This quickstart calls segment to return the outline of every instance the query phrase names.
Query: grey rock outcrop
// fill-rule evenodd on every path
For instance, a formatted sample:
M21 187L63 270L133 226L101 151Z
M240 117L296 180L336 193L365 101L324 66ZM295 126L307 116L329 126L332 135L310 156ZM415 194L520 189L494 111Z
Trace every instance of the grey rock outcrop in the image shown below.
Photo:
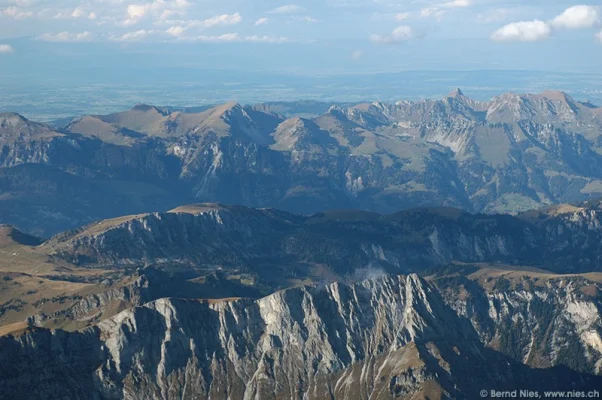
M446 305L436 289L414 274L407 277L384 277L347 285L337 283L322 287L300 287L279 292L257 301L243 300L208 303L194 300L161 299L123 312L81 332L70 333L35 329L20 336L0 338L0 392L15 397L25 394L39 398L53 398L58 395L74 398L173 399L179 398L216 399L311 399L336 398L381 399L408 396L428 396L434 398L468 398L484 387L509 387L527 382L535 374L551 387L576 377L570 374L559 380L553 371L533 372L492 353L481 345L471 324Z

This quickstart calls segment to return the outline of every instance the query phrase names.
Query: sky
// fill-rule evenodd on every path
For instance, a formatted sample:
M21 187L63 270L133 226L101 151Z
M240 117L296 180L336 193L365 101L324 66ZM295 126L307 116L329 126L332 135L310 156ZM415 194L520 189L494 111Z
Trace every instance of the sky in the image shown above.
M582 3L573 1L538 0L248 0L0 0L0 85L21 82L42 84L61 81L122 83L143 80L147 83L180 75L195 79L199 71L244 71L239 80L260 84L266 75L291 74L323 76L382 73L405 71L521 70L559 72L598 73L602 62L602 7L599 2Z

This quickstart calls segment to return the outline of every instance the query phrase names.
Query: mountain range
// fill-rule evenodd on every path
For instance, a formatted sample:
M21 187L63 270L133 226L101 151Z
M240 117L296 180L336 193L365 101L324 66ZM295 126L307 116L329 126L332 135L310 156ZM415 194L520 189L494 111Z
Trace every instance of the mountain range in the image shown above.
M14 397L123 398L359 398L475 398L481 390L552 390L597 389L602 383L602 273L599 268L601 203L592 200L578 206L560 205L514 215L473 214L454 208L418 208L385 215L364 211L334 211L305 216L272 209L259 209L210 203L182 206L169 211L129 215L100 221L41 240L5 225L0 230L0 392Z
M12 113L0 115L0 398L142 399L468 399L494 397L491 391L525 390L542 399L546 391L578 391L582 397L602 387L602 109L559 92L523 95L505 94L485 102L471 100L458 89L442 99L411 102L327 105L313 102L220 105L185 109L140 105L119 114L85 116L41 124Z
M384 213L420 206L450 206L473 212L518 212L553 204L578 202L602 196L602 108L575 100L561 92L522 95L507 93L485 102L472 100L457 89L441 100L401 101L393 103L336 104L327 109L303 102L290 104L270 103L247 106L231 102L217 107L181 110L139 104L129 111L108 115L94 115L75 118L58 127L32 122L17 114L0 114L0 222L11 224L26 232L45 237L92 221L125 215L171 209L182 204L208 201L259 207L271 207L306 215L332 209L355 208Z

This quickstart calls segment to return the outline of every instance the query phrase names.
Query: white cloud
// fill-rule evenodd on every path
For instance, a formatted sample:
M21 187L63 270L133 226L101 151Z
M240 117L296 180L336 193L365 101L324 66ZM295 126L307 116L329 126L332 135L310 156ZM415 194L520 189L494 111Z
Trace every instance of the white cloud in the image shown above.
M471 5L471 1L467 0L454 0L449 2L448 2L441 5L442 7L455 8L467 7Z
M403 25L405 26L400 26L394 29L390 34L382 35L373 34L371 37L372 41L377 43L392 44L397 44L416 38L417 36L414 30L409 26Z
M477 15L477 20L479 23L486 24L497 22L502 22L508 19L512 15L517 13L518 9L502 8L495 8L486 11Z
M496 31L491 35L490 39L497 41L516 41L533 42L548 39L555 30L564 29L581 29L594 27L600 25L600 8L587 5L578 5L567 8L552 20L547 22L539 20L514 22L506 25Z
M363 55L364 54L362 50L355 50L351 55L352 60L356 61L361 59L361 58Z
M166 30L167 33L173 36L178 37L182 35L185 31L187 29L181 26L172 26Z
M94 12L90 12L88 16L88 19L93 20L95 20L97 18L97 14Z
M552 30L549 24L540 20L534 20L532 21L521 21L508 24L497 30L490 36L491 40L498 41L514 41L531 42L540 41L548 38L551 34Z
M215 43L222 42L231 42L240 41L241 37L236 33L230 33L226 34L213 36L203 35L193 38L193 40L204 42L211 42Z
M304 9L304 8L298 5L292 4L288 5L281 6L268 12L268 13L273 14L290 14L297 13L305 10Z
M255 35L251 36L247 36L243 38L243 41L250 42L272 43L284 43L289 41L289 39L285 37L264 36L260 36Z
M2 13L6 16L15 19L19 20L31 17L34 14L30 11L27 11L20 8L16 6L11 6L2 10Z
M91 32L85 31L80 33L62 32L55 34L46 33L37 37L38 40L46 41L51 42L88 42L94 40L94 36Z
M597 40L602 43L602 29L600 32L595 35Z
M0 54L12 53L15 51L13 46L6 44L0 44Z
M71 14L71 17L75 18L79 18L84 16L85 12L84 11L81 7L76 7Z
M314 23L315 23L319 21L315 18L310 16L304 16L302 17L293 17L294 20L303 22Z
M149 3L135 4L128 4L126 11L127 17L121 24L126 26L135 24L147 16L151 15L160 20L165 20L174 15L182 15L185 13L185 9L191 5L187 0L155 0Z
M151 4L130 4L127 8L127 18L123 22L124 25L131 25L135 24L142 18L147 14L151 7Z
M210 28L216 26L225 26L236 25L242 21L242 16L238 12L234 14L226 14L215 16L211 18L204 20L202 25L207 28Z
M424 18L434 18L441 21L443 17L446 13L446 9L457 8L463 8L472 5L472 0L452 0L452 1L441 3L431 6L420 9L420 16Z
M595 26L600 23L600 15L599 8L597 7L586 5L577 5L572 7L567 8L564 12L557 16L551 21L551 25L555 28L575 29L590 28Z
M186 37L182 38L182 40L212 43L226 43L243 42L266 43L284 43L289 41L289 39L285 37L263 36L254 35L252 36L242 36L237 33L229 33L221 35L204 35L193 37Z
M35 2L32 0L11 0L13 1L11 2L20 7L26 7L30 6Z
M174 26L181 26L187 29L207 29L219 26L230 26L238 24L243 20L241 14L237 12L233 14L227 14L219 15L203 20L170 20L156 21L155 24L162 25L168 24Z
M437 7L427 7L420 10L420 16L424 18L428 18L432 17L437 19L440 20L443 16L445 13L445 11Z
M257 26L267 24L269 21L270 20L266 17L262 17L255 21L254 25Z
M146 30L143 29L135 31L126 33L120 36L110 36L110 40L123 42L134 41L140 41L145 39L149 36L154 34L157 32L154 30Z
M402 13L399 13L395 15L395 19L398 21L403 21L409 18L410 17L410 13L406 12Z

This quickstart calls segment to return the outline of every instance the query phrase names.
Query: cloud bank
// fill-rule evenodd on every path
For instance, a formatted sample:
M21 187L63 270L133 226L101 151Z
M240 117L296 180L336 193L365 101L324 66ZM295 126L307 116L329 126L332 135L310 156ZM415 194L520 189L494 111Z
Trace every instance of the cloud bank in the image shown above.
M13 47L11 45L5 44L0 44L0 54L12 53L15 51Z
M551 20L547 21L538 20L513 22L506 25L493 32L489 39L496 41L510 41L533 42L544 40L549 38L556 30L568 30L592 28L600 25L600 11L599 7L588 5L577 5L568 8Z
M532 21L521 21L508 24L499 29L492 34L491 39L495 41L516 41L531 42L540 41L548 38L551 34L552 30L549 24L540 20L534 20Z
M374 34L371 36L371 40L376 43L391 44L398 44L417 38L416 33L412 27L406 25L402 25L394 29L391 33L383 35Z

